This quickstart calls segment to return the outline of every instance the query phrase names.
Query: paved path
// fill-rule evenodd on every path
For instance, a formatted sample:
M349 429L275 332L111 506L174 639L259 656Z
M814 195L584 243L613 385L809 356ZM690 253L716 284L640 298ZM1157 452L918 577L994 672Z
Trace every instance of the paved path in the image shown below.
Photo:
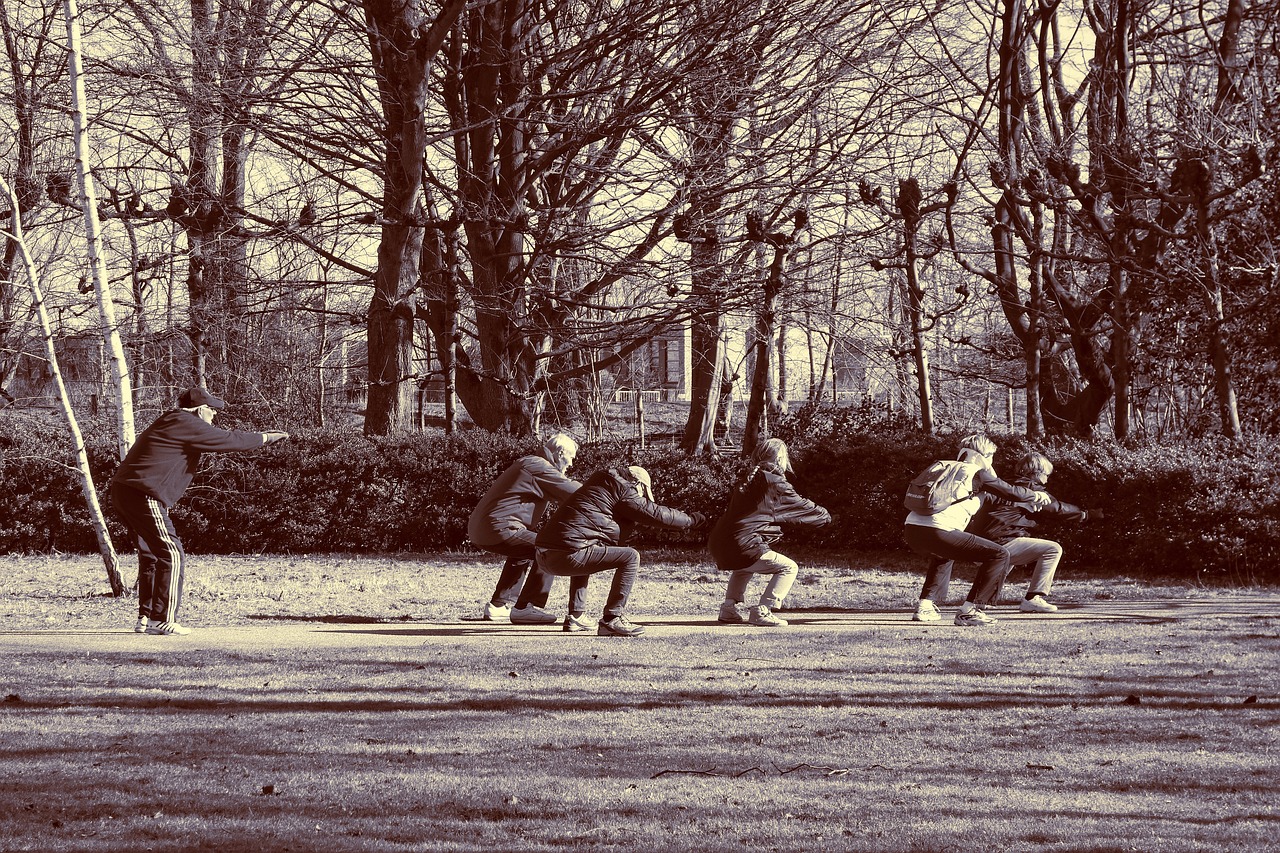
M216 648L235 649L411 646L435 639L463 640L495 637L564 637L558 626L525 626L469 620L449 622L366 622L334 619L330 621L276 622L245 626L193 626L193 633L184 637L158 637L134 634L126 625L114 630L41 629L0 632L0 658L6 650L116 651L146 649ZM1200 599L1097 601L1074 605L1066 604L1056 615L1022 614L1011 604L990 610L999 621L995 627L971 630L1024 631L1049 623L1095 622L1168 623L1213 619L1257 623L1259 630L1271 630L1280 615L1280 595L1228 596ZM951 629L952 607L944 608L944 621L930 625L911 621L910 610L802 610L782 613L792 623L788 631L844 631L870 628L916 630L930 628ZM674 636L706 631L754 632L762 629L747 626L721 626L709 615L677 615L651 619L639 613L634 620L646 626L650 637ZM594 639L594 635L578 634L571 639Z

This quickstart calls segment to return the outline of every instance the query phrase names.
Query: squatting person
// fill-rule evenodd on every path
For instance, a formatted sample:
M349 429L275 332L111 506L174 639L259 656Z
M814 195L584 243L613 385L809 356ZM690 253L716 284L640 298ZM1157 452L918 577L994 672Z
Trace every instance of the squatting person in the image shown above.
M725 599L720 608L718 622L728 624L748 624L767 627L785 626L788 622L772 612L780 608L798 573L798 564L792 559L773 550L772 545L783 536L779 524L826 525L832 518L826 509L799 495L785 477L791 468L786 444L779 438L768 438L753 453L753 466L731 495L728 508L711 529L708 548L719 569L730 573ZM769 579L756 606L750 608L747 618L739 610L751 579L755 574L768 575Z
M639 568L639 552L622 544L634 523L676 529L688 529L705 526L706 518L700 513L689 514L653 503L651 478L643 468L632 466L597 472L552 514L537 535L537 562L542 569L554 575L583 578L595 573L612 570L614 574L606 605L597 628L598 636L640 636L645 629L627 620L623 614ZM585 607L586 586L574 590L570 613L566 618L566 630L570 629L569 619L580 619Z
M539 454L531 454L515 460L492 484L469 516L468 537L476 546L507 558L500 574L490 601L485 604L483 617L487 622L508 619L515 624L550 624L556 621L555 615L544 609L554 580L535 563L535 531L550 502L561 503L578 490L582 484L566 475L578 451L578 444L566 434L555 434L546 439Z

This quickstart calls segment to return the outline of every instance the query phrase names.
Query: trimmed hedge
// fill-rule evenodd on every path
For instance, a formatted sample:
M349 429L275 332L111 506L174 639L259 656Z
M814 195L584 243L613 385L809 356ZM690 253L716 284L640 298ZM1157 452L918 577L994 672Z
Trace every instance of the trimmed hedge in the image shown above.
M466 516L491 482L511 460L536 448L534 441L480 431L371 438L351 432L315 431L258 451L205 456L204 469L172 515L191 551L216 553L427 552L466 547ZM1130 448L1112 442L1059 440L1040 447L1056 464L1049 488L1059 497L1088 509L1104 509L1106 518L1086 524L1045 526L1045 535L1063 541L1073 565L1128 574L1185 577L1237 584L1280 583L1280 505L1275 442L1259 437L1243 443L1204 441ZM927 437L907 423L869 407L803 408L779 427L791 447L797 490L830 509L836 521L826 528L789 530L786 542L824 550L901 550L902 491L915 473L937 458L954 456L957 436ZM32 428L31 420L0 414L0 552L96 551L70 457L67 433L58 427ZM652 473L657 500L681 509L719 515L744 464L738 457L688 458L670 446L639 450L630 442L584 445L571 474L581 479L600 468L639 463ZM110 438L91 431L86 439L96 484L102 492L114 467ZM1001 449L995 467L1005 471L1029 445L1021 436L992 436ZM699 544L689 534L642 530L639 544ZM130 542L103 495L114 540L126 551Z

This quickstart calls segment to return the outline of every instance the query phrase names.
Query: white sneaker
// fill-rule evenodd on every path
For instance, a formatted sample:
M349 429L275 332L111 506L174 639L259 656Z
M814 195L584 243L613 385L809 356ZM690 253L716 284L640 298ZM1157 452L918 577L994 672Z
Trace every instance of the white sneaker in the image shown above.
M1045 600L1041 595L1036 595L1029 599L1024 599L1019 606L1020 611L1031 613L1049 613L1056 612L1059 608Z
M133 628L134 633L145 633L148 627L149 619L147 616L139 616Z
M941 620L942 616L934 602L928 599L921 599L912 617L912 621L927 622L936 622Z
M745 624L748 620L741 615L736 603L726 601L721 604L717 621L722 624Z
M596 628L596 623L585 617L576 617L571 614L567 614L563 622L562 631L568 633L586 632Z
M532 604L512 609L509 616L511 623L516 624L553 624L558 621L558 616L540 607Z
M775 615L765 605L758 605L750 610L749 623L754 626L769 627L780 627L788 625L788 621Z
M967 603L962 610L958 612L954 620L954 625L965 627L983 627L995 624L997 620L988 616L983 612Z
M181 636L191 634L191 629L174 622L150 622L144 632L149 635L170 635Z
M485 604L483 618L484 621L507 621L511 613L511 607L508 605L496 605L490 602Z

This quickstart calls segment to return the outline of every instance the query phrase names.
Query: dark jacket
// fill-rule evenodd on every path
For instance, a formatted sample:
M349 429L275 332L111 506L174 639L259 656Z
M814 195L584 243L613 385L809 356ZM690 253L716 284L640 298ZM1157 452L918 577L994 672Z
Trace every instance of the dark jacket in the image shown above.
M984 492L993 494L1008 501L1030 501L1033 496L1033 491L1029 483L1023 481L1007 482L997 477L990 468L985 468L978 471L974 478L973 489L975 494L980 494Z
M639 496L634 483L622 470L598 471L554 512L543 525L536 539L536 547L561 551L576 551L595 545L615 546L624 540L624 529L634 524L686 530L697 525L694 518L680 511L660 505Z
M562 502L579 489L582 484L569 478L543 455L529 455L516 460L495 480L470 515L468 525L468 536L475 545L484 549L501 543L504 532L519 528L532 529L541 517L548 502Z
M771 549L771 545L782 537L781 523L820 525L831 522L831 516L826 509L799 495L776 466L766 465L760 467L743 488L736 490L731 497L728 508L715 524L709 538L708 547L719 569L730 571L743 569L751 565Z
M127 486L155 498L167 507L172 507L190 485L198 469L202 453L252 450L265 445L264 433L244 431L229 431L209 424L193 413L182 409L176 409L163 414L140 435L112 477L111 484Z
M1028 537L1040 520L1049 519L1077 522L1085 520L1089 514L1077 506L1054 499L1047 505L1037 508L1021 503L1016 503L997 497L990 493L981 494L982 505L967 528L969 532L1002 545L1018 538ZM1042 486L1023 480L1015 480L1013 485L1041 492L1048 492Z

